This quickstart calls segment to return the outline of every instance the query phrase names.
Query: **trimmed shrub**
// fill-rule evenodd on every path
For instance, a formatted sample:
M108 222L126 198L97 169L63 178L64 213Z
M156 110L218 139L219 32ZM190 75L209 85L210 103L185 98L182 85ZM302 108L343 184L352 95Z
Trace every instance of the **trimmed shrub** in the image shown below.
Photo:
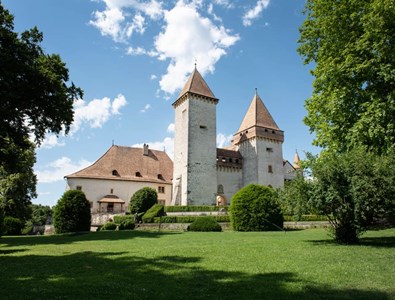
M156 217L160 217L165 215L164 208L164 206L160 204L155 204L143 215L142 219L143 223L150 223L154 222L154 218Z
M53 210L53 222L56 233L65 233L72 232L89 231L91 223L90 204L85 195L82 191L76 190L70 190L65 192L56 205Z
M204 216L164 216L160 218L159 217L155 217L153 221L155 223L160 223L158 222L165 223L190 223L194 222L197 218L201 218ZM209 216L213 218L218 222L230 222L230 216L226 215L222 216Z
M135 227L135 225L133 221L129 220L125 220L121 222L118 227L118 230L133 230Z
M279 204L276 202L274 190L271 188L255 184L251 184L239 190L233 197L230 208L231 217L230 217L233 228L238 231L257 231L278 230L279 228L283 228L283 216Z
M147 187L144 187L133 194L130 200L129 208L131 213L134 214L138 213L136 214L144 213L155 204L157 203L157 193L155 189Z
M4 219L4 225L3 223L4 229L4 235L21 235L24 225L22 221L20 219L8 216L7 215Z
M198 218L189 225L187 229L189 231L201 231L205 232L216 231L222 231L222 228L214 218L212 217L206 216L208 217L202 217Z
M119 225L124 222L126 221L130 221L134 223L134 216L132 215L121 215L119 216L115 216L113 217L114 223L117 223L115 224Z
M201 206L180 206L176 205L178 206L166 206L165 208L165 212L208 212L224 210L224 211L228 211L228 207L226 206L211 206L207 205Z
M113 222L109 221L111 222L106 222L101 228L100 230L103 231L113 231L117 229L117 224Z

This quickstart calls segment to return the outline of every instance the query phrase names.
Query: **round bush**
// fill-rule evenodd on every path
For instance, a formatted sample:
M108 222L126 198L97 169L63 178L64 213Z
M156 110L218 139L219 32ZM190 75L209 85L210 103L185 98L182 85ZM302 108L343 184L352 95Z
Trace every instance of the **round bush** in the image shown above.
M101 230L106 231L111 231L116 230L117 226L117 224L113 222L108 222L104 224L101 228Z
M238 231L259 231L278 230L279 228L283 228L283 216L279 204L276 202L274 190L271 188L255 184L250 184L237 192L232 199L230 209L231 217L230 217L233 228Z
M156 190L148 187L145 187L135 192L131 198L130 201L129 207L132 214L136 214L144 213L149 209L155 204L157 203L157 194Z
M83 231L89 231L90 229L91 222L90 205L85 195L82 191L76 190L70 190L65 192L56 205L53 210L53 222L56 233L78 232Z
M129 220L124 220L126 221L122 221L119 225L118 228L120 230L133 230L135 227L135 225L133 221Z
M208 217L200 217L195 220L188 226L187 230L190 231L201 231L205 232L216 231L222 231L222 228L214 218L212 217L206 216Z
M24 225L22 221L20 219L8 216L7 215L4 219L4 223L3 226L4 230L4 235L21 235L22 227L23 229Z

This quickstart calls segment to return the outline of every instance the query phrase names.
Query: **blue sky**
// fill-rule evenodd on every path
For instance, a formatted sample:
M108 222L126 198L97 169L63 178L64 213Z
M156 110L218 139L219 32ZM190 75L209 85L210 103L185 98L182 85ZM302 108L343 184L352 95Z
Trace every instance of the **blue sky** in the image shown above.
M313 137L302 121L305 115L304 102L311 94L313 78L297 53L298 29L304 19L303 13L304 0L261 0L241 1L220 0L170 1L148 0L70 0L64 1L42 0L2 0L3 5L14 15L15 31L20 32L36 25L44 34L43 47L47 53L56 53L60 55L70 71L70 80L84 90L84 98L75 101L75 120L69 135L48 135L37 153L36 173L38 177L38 198L32 202L54 206L66 188L64 176L80 169L94 162L112 145L134 146L147 143L153 148L164 150L172 156L174 111L171 105L177 97L196 61L198 69L220 102L217 106L217 146L226 146L238 128L255 93L255 87L281 129L285 131L285 141L283 145L284 158L292 161L296 148L303 159L303 151L318 152L311 144Z

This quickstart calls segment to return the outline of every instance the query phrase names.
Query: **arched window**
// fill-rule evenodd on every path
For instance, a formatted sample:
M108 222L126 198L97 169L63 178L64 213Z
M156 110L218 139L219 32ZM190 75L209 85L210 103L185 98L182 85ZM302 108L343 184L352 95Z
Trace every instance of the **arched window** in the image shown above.
M222 186L221 184L217 186L217 194L223 194L224 192L223 184Z
M135 173L136 178L137 177L142 177L141 173L138 171Z
M119 176L119 172L118 174L117 170L113 170L112 173L113 176Z

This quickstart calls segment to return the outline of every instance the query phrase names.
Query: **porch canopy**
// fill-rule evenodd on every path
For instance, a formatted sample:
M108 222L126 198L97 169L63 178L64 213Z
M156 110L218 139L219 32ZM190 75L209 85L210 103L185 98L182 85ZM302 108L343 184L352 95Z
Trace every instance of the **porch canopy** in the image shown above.
M97 202L102 203L114 203L125 204L125 201L119 198L118 196L114 195L107 195L105 196Z

